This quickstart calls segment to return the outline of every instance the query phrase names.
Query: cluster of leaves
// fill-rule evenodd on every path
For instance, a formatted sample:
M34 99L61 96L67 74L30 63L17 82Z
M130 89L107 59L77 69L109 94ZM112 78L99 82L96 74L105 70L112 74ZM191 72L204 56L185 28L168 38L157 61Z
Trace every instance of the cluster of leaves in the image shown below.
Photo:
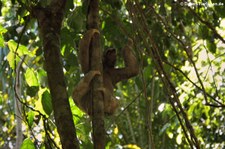
M158 1L136 1L131 4L118 0L106 0L101 2L100 7L101 33L102 33L101 42L103 46L111 46L121 49L126 42L127 37L133 38L135 42L135 53L138 58L141 70L138 77L118 84L115 94L119 99L121 107L114 117L106 118L105 122L108 136L107 148L146 148L150 146L157 148L189 148L189 145L179 121L169 101L170 96L166 91L167 86L163 82L150 50L157 47L165 72L175 87L180 101L194 129L200 144L205 148L225 148L224 140L225 114L224 106L225 76L224 40L225 34L224 3L218 0L206 1L199 3L186 3ZM1 5L1 18L3 22L0 26L0 59L1 67L0 74L1 78L0 87L0 125L4 129L0 129L0 148L14 146L16 139L15 129L16 125L15 100L16 100L15 87L16 76L20 75L20 98L22 105L21 119L23 120L23 134L26 138L23 143L22 148L46 147L50 143L59 145L59 137L57 133L52 112L51 99L47 85L47 78L45 70L42 47L38 34L37 22L31 18L22 1L13 1L2 0ZM63 59L63 63L68 89L69 96L74 86L80 81L81 73L78 63L77 52L79 40L85 31L86 13L87 9L86 4L78 1L68 1L67 9L61 34L61 52ZM79 140L82 148L92 148L90 120L74 104L70 98L71 109L73 114ZM17 74L16 71L21 62L22 66ZM119 59L118 66L123 66L123 62Z

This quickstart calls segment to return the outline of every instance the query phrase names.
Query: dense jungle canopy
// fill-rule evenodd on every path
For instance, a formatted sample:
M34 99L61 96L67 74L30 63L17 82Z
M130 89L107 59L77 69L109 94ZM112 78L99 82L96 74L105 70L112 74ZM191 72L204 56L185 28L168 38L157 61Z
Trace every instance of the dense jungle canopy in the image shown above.
M225 1L219 0L89 0L0 0L0 7L0 128L0 149L30 149L79 148L83 149L96 148L117 149L198 149L202 148L209 149L225 149ZM84 75L81 71L78 55L79 41L90 27L90 21L97 21L97 28L101 34L99 40L101 53L109 47L117 48L117 60L116 67L120 68L125 66L121 50L127 42L128 38L134 41L133 51L137 59L139 68L139 74L132 78L118 83L114 90L114 95L119 101L119 107L113 116L109 116L100 114L92 118L80 110L74 103L71 96L74 88ZM97 17L91 16L91 6L94 6Z

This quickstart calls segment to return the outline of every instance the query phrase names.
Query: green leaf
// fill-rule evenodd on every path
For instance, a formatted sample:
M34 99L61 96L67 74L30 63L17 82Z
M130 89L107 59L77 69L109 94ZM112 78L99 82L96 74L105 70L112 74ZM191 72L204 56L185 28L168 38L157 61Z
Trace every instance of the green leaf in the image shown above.
M39 84L37 78L33 69L28 68L25 73L25 77L26 81L29 86L39 86Z
M15 61L16 63L17 64L19 60L18 56L15 57L15 54L11 51L10 51L7 56L7 59L11 68L14 69L15 67Z
M27 86L26 89L27 96L28 94L30 97L34 97L37 93L39 89L39 86Z
M21 58L22 56L27 55L31 57L35 56L23 45L20 45L17 50L17 43L15 41L11 40L8 41L8 46L10 51L7 56L7 59L11 68L14 69L15 65L15 63L17 64Z
M224 18L225 17L224 8L224 2L223 2L220 0L212 0L213 5L214 4L216 4L218 5L214 7L215 10L221 18Z
M179 146L182 142L182 134L178 134L178 137L177 135L176 140L177 144L179 144Z
M32 139L26 138L23 142L20 149L35 149L35 145L34 144L31 140Z
M207 43L207 47L210 52L215 53L216 51L217 46L216 45L214 42L207 40L206 43Z
M52 103L51 96L49 92L49 90L48 92L47 90L43 92L41 101L43 109L47 115L50 115L51 114L53 110L52 109Z
M210 38L210 33L208 28L206 27L208 26L202 25L204 26L200 26L199 29L199 35L203 38L201 39L206 39Z
M31 53L26 46L22 45L19 45L18 49L17 50L18 43L17 43L13 40L9 40L8 42L8 46L11 52L12 51L14 54L15 52L20 56L22 56L27 55L31 57L32 57L35 55Z
M34 117L34 112L33 111L29 111L27 114L27 118L28 124L30 127L33 125Z
M75 124L79 124L80 122L80 116L81 118L84 114L84 112L77 107L74 103L73 99L71 98L69 98L70 108L71 106L71 111L73 115L77 115L74 117L73 118Z
M79 30L78 31L82 29L85 25L84 22L85 24L85 17L86 17L82 12L82 8L80 7L76 7L76 8L73 12L71 16L69 17L68 21L68 25L75 30Z
M7 29L6 29L2 26L0 24L0 34L6 33L7 31Z
M4 39L2 35L0 35L0 47L4 47Z
M4 38L2 34L7 32L7 30L0 25L0 47L4 47Z
M144 79L147 80L151 77L152 69L152 67L148 66L149 67L145 67L144 70Z

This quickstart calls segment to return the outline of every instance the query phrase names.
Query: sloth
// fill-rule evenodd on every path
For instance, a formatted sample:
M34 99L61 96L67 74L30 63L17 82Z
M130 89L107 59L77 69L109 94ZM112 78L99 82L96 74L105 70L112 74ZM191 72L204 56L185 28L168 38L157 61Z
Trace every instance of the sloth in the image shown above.
M116 84L117 83L123 80L126 80L137 75L138 75L139 69L138 65L137 60L132 51L133 43L132 39L129 38L127 43L122 50L122 54L125 64L125 68L115 68L117 58L116 49L112 48L107 49L104 53L102 58L103 70L103 87L98 89L103 92L104 104L104 111L105 115L113 115L118 107L118 101L115 97L113 91ZM90 91L90 84L93 79L96 75L101 75L99 71L91 70L90 65L90 53L89 49L91 41L95 33L96 34L100 34L98 30L94 29L89 29L84 35L80 42L79 47L79 60L81 65L81 69L84 74L84 76L80 81L75 87L72 96L75 103L80 109L86 113L91 116L93 111L92 110L92 101Z

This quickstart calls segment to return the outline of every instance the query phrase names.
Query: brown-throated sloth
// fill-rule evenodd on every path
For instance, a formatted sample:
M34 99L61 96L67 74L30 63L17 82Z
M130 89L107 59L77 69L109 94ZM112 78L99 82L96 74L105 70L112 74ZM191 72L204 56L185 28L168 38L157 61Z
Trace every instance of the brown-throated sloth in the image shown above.
M123 58L125 62L125 68L115 68L116 60L116 50L112 48L108 49L104 52L102 61L103 65L103 88L98 90L103 91L104 95L104 113L107 115L112 115L115 111L118 106L118 101L113 94L113 90L117 82L128 79L132 77L138 75L139 69L136 58L132 52L133 40L128 38L128 42L125 46L122 51ZM85 76L78 84L75 88L72 96L75 103L78 107L89 115L92 115L92 105L90 91L90 84L95 75L100 75L100 71L90 70L90 53L89 48L92 38L94 34L99 34L99 31L95 29L89 29L84 35L80 42L79 47L79 57L82 71Z

